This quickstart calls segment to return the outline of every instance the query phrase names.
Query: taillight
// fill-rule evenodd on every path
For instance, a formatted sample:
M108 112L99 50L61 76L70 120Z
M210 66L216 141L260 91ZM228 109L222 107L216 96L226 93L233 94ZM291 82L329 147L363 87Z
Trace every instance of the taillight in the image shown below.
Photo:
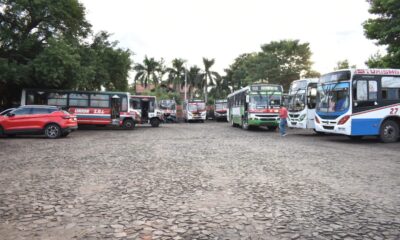
M338 123L338 125L342 125L346 123L350 117L350 115L346 115L340 119Z
M320 121L318 117L316 115L315 117L315 121L319 124L320 124Z

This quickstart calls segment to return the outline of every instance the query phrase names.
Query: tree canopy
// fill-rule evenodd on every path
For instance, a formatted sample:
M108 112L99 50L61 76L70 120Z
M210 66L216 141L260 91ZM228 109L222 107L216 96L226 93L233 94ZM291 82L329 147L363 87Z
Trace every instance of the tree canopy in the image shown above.
M100 90L102 86L109 90L128 90L128 73L131 68L130 51L117 48L117 42L109 42L109 33L101 32L92 37L91 26L85 18L85 7L77 0L52 1L48 0L21 0L17 1L7 0L0 0L0 105L10 105L14 102L19 102L21 88L79 89L86 90Z
M229 68L225 70L227 80L234 90L255 82L260 82L282 84L287 89L292 81L300 78L301 73L305 73L306 78L310 75L319 75L311 69L312 63L310 59L312 54L308 43L302 43L298 40L283 40L279 41L271 41L273 42L261 46L261 51L259 52L244 54L240 55Z
M370 4L369 12L377 16L367 20L363 25L366 37L370 39L377 40L377 44L380 45L387 46L387 54L383 55L378 53L370 58L366 63L370 67L400 68L400 1L396 0L367 0Z

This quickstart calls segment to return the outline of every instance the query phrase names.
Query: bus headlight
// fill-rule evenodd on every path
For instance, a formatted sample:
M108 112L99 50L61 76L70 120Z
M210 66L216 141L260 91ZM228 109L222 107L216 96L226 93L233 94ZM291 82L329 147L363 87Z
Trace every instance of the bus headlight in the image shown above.
M299 121L303 121L306 116L306 114L302 114L299 119Z

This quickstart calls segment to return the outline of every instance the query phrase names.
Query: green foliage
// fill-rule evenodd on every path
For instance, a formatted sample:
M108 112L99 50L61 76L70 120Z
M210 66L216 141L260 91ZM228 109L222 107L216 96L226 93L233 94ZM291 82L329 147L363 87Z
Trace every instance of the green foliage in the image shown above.
M199 83L198 88L200 89L204 89L204 98L207 103L208 101L208 88L209 84L211 86L215 85L215 82L216 80L221 78L219 74L216 72L211 70L211 69L215 62L215 59L211 59L203 58L204 70L203 74L201 76L201 80Z
M5 0L0 0L0 104L11 105L11 102L16 102L20 97L21 88L45 88L99 90L103 86L110 90L126 91L128 87L128 72L131 68L130 51L116 48L117 42L109 42L109 33L101 32L94 37L92 43L88 43L88 37L91 32L91 25L85 20L85 10L82 4L75 0L54 1L48 0L21 0L17 1Z
M306 75L318 75L319 73L311 70L312 63L310 60L312 54L310 50L309 43L300 43L299 40L283 40L278 42L274 41L268 44L261 45L261 52L240 55L229 68L225 70L226 74L226 78L230 86L235 90L255 82L264 82L282 84L286 90L292 81L300 78L301 73L306 73Z
M175 92L168 91L168 90L162 87L158 86L153 90L145 90L142 95L155 96L157 97L157 100L162 100L175 99L175 100L178 105L181 104L182 100L179 94Z
M338 65L334 68L335 72L337 70L343 69L356 68L356 65L351 65L350 67L349 61L346 59L342 61L338 61L337 64Z
M396 0L367 0L370 4L369 12L378 16L367 20L364 24L365 35L370 39L377 40L377 44L387 46L387 55L383 56L378 53L370 58L366 63L370 67L399 68L400 68L400 1Z
M156 73L160 68L160 63L153 58L148 58L146 55L145 57L142 64L139 63L135 64L134 69L136 72L135 79L135 85L137 81L140 81L141 85L147 88L148 84L149 84L153 83L156 87L159 83L159 79Z
M180 58L176 58L172 60L172 67L167 69L168 73L168 84L172 84L176 92L179 93L182 85L183 86L184 85L185 73L186 70L184 65L186 61Z

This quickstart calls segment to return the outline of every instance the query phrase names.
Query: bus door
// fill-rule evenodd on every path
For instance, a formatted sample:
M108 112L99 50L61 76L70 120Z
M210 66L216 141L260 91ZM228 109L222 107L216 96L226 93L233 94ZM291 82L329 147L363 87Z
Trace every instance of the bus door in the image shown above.
M308 85L307 90L306 100L307 102L307 111L306 115L307 119L307 128L314 128L315 109L316 105L317 87L317 83L312 83Z
M119 96L115 95L111 97L111 118L112 124L119 125L120 116L121 100Z
M148 120L149 113L150 107L150 100L148 98L145 98L141 99L141 102L142 122L147 122Z

